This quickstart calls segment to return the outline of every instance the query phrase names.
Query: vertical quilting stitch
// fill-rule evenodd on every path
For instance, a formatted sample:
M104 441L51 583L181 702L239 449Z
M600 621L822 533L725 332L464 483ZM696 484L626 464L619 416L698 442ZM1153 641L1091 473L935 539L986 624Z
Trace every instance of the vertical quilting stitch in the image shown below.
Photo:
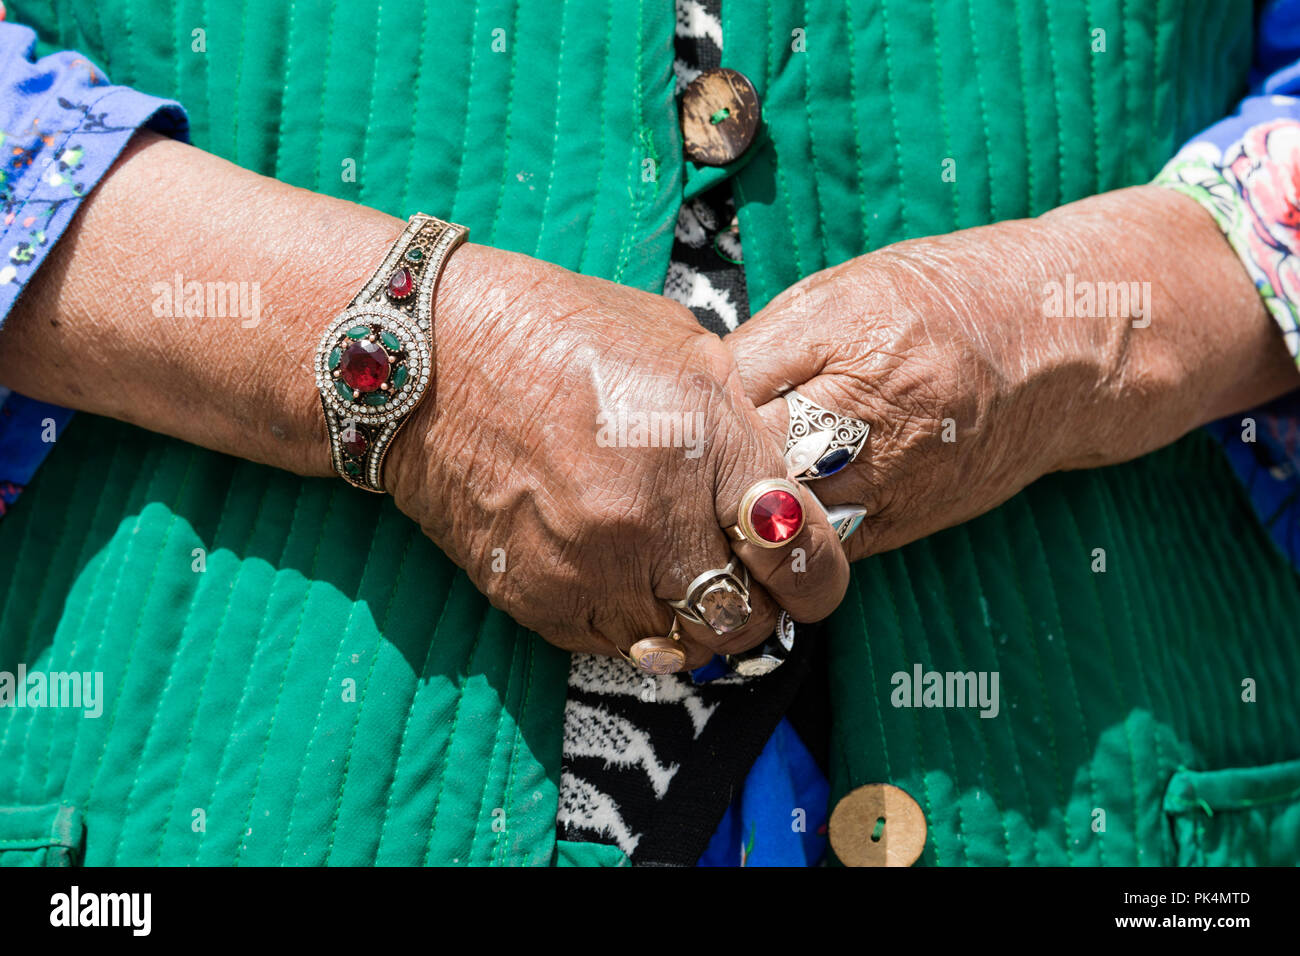
M812 103L813 95L811 69L809 65L809 57L806 55L801 58L803 63L804 89L803 101L808 140L810 166L809 178L811 182L812 203L816 224L816 232L821 252L818 268L826 267L829 260L827 236L828 231L819 183L825 173L818 162L815 144L815 125L812 113ZM807 0L802 0L802 23L812 23L808 13Z
M940 746L945 749L952 769L953 808L956 820L956 859L951 865L957 865L957 861L969 859L963 811L961 807L959 773L946 706L938 717ZM904 586L902 594L910 600L918 622L925 622L925 616L916 600L918 592L908 568L910 555L920 555L930 551L930 544L918 540L912 547L898 550L899 566L904 578ZM934 665L938 661L925 626L916 628L917 637L920 643L921 659ZM944 608L951 623L953 616L946 589L943 594ZM922 726L922 713L917 713L918 735ZM932 764L926 767L926 773L935 768ZM936 852L936 866L939 859Z
M1110 669L1110 678L1116 701L1122 704L1126 699L1120 680L1111 627L1096 575L1090 572L1089 580L1099 613L1096 617L1101 624L1104 642ZM1129 718L1126 714L1122 722L1128 755L1133 802L1134 840L1135 861L1140 865L1143 857L1141 830L1137 823L1141 818L1136 752L1133 740ZM1080 554L1088 554L1089 550L1083 538L1081 527L1076 517L1071 496L1062 494L1061 499L1063 506L1062 511L1073 533L1074 542ZM1136 634L1128 604L1123 601L1123 612L1131 633ZM1124 594L1124 584L1121 578L1119 591ZM1119 540L1108 535L1107 541Z
M509 661L506 668L506 682L495 718L489 755L482 775L483 781L474 822L469 828L470 842L467 858L472 864L476 859L476 850L480 843L479 834L483 820L483 813L493 780L493 772L498 761L498 751L506 735L502 731L502 723L507 714L511 699L511 691L515 683L520 646L517 636L511 643ZM491 853L494 857L502 838L503 830L490 838L492 844ZM501 792L501 807L508 803L508 789ZM507 757L507 778L510 763Z
M415 523L408 523L406 539L397 568L394 573L384 611L378 623L378 641L359 695L347 746L343 750L344 764L330 822L324 863L328 865L335 844L338 826L351 768L351 758L355 746L356 734L362 718L369 685L379 658L392 609L405 567L418 533Z
M465 170L469 164L466 160L469 154L469 135L472 124L472 117L471 107L475 101L474 92L478 45L479 15L486 2L476 2L474 6L474 12L469 40L470 54L470 62L466 80L464 120L462 144L457 165L457 175L452 197L451 215L456 221L460 221L461 191ZM408 161L408 169L414 162L414 151L416 147L416 137L411 137L410 154Z
M1036 161L1034 154L1034 147L1036 140L1031 124L1031 116L1028 100L1022 100L1021 107L1025 133L1025 202L1023 211L1026 216L1035 216L1038 212L1034 189ZM1027 91L1033 88L1029 68L1025 38L1026 17L1020 4L1020 0L1017 0L1015 7L1017 56L1018 70L1023 90Z
M967 0L968 17L976 97L988 164L985 181L988 185L987 196L987 221L996 222L999 218L995 194L998 177L993 168L994 157L1001 154L992 147L986 104L987 100L981 73L981 59L978 43L974 11L974 0Z
M1008 577L1013 583L1018 596L1026 627L1027 642L1032 653L1035 670L1039 685L1041 705L1047 716L1047 734L1052 759L1053 775L1060 807L1060 820L1062 827L1062 842L1065 846L1067 861L1073 862L1069 844L1069 823L1066 808L1067 798L1056 740L1055 725L1050 716L1051 699L1035 637L1036 630L1030 605L1019 575L1013 573ZM1001 561L1005 562L1005 567L1015 567L1016 563L1011 552L1012 533L1006 508L999 508L988 514L996 516L1003 529L1000 538ZM1026 510L1033 505L1027 504Z
M525 644L525 652L527 656L527 674L516 718L513 724L509 763L503 801L507 807L508 819L513 819L514 808L518 804L513 791L515 772L520 762L521 737L528 720L527 710L533 685L538 653L537 638L523 628L516 628L515 641ZM499 839L493 855L493 863L505 863L507 850ZM531 861L531 848L524 848L524 863ZM556 825L552 820L552 828Z
M948 113L946 91L944 83L943 54L941 47L937 3L932 1L930 6L933 41L932 45L935 58L936 77L941 134L943 139L945 155L955 156L955 143L952 136ZM952 182L947 184L952 198L952 210L951 231L960 228L960 212L958 186L959 181L955 176Z
M327 124L326 108L328 101L329 79L332 74L330 65L334 50L334 41L335 37L334 24L338 0L329 0L324 37L323 63L320 68L321 80L320 103L316 133L316 146L314 163L316 191L321 191L321 163L323 159L323 146ZM411 135L412 142L417 137Z
M565 84L562 82L557 84L552 127L552 136L550 160L540 218L537 228L537 240L534 247L534 258L542 257L542 246L552 195L558 156L561 111L560 106L561 93ZM569 15L573 7L572 3L561 0L559 17L560 27L556 72L558 76L564 77L564 56Z
M85 799L87 806L91 805L96 788L101 776L104 759L112 742L112 734L121 705L122 690L128 683L136 649L138 645L146 607L160 566L173 530L178 520L174 507L168 506L169 515L153 565L141 599L126 656L122 664L122 674L113 697L115 703L109 713L104 739ZM187 487L197 456L192 450L176 494L178 500ZM106 614L101 640L106 632L111 615ZM141 767L138 762L135 775L137 779ZM124 575L119 569L118 580ZM132 786L136 783L133 777Z
M186 631L193 618L193 609L197 603L197 594L209 584L207 574L201 576L195 587L195 598L186 609L179 627L176 648L168 663L167 675L160 693L153 699L153 717L141 748L136 772L129 787L123 806L123 819L129 821L133 815L141 768L147 765L152 754L151 747L160 712L172 689L177 667L181 660L186 642ZM234 481L228 481L224 501L213 538L214 543L219 536L229 510L230 495L235 486ZM116 866L124 826L116 831L107 858ZM178 493L173 506L173 513L177 510L181 497ZM168 817L159 822L165 828ZM190 445L193 458L197 449Z
M244 834L236 851L234 865L238 866L251 831L248 826L261 782L263 766L280 716L282 698L307 609L312 591L319 583L316 579L316 571L327 528L337 500L340 486L339 482L331 482L329 494L324 513L317 528L317 538L308 567L304 589L294 630L284 654L284 661L261 752L259 756L244 818L239 832Z
M795 262L795 280L802 279L807 273L804 267L799 245L798 234L793 213L793 196L786 181L783 164L778 156L775 165L779 191L779 199L786 213L792 250ZM771 89L776 83L776 58L771 56L771 48L776 39L772 0L767 0L766 9L769 42L767 46L767 88Z
M20 604L29 607L39 607L43 602L46 589L52 579L52 575L43 575L35 599L29 603L15 599L14 590L19 577L16 572L10 579L0 611L0 633L7 632L11 609L16 611ZM25 723L22 743L16 756L19 768L15 787L20 799L25 791L27 758L30 752L32 728L43 712L31 710ZM31 662L36 633L35 621L29 618L25 621L26 634L18 662ZM58 532L51 555L61 554L71 523L65 511L61 510ZM20 556L24 553L31 531L35 526L49 531L48 525L33 519L27 521L15 553ZM10 732L17 720L18 711L11 710L0 735L0 755L4 754ZM95 473L90 469L78 469L73 486L74 495L80 493L82 481L88 478L95 481ZM78 550L79 559L84 552L88 536L82 536L82 546ZM46 754L52 750L54 735L51 731ZM43 798L44 786L37 799ZM118 454L115 447L114 460Z
M1054 110L1054 122L1056 129L1055 141L1057 176L1056 194L1049 208L1053 208L1063 204L1066 176L1064 139L1065 131L1065 119L1061 101L1059 69L1056 53L1054 34L1050 3L1044 3L1043 9L1046 25L1047 52Z
M848 49L848 69L850 96L849 109L854 138L854 149L861 228L860 241L853 253L860 254L869 251L871 247L869 219L865 179L866 173L862 145L862 139L857 88L857 48L855 40L857 29L855 20L853 0L845 0Z
M285 29L285 52L283 68L283 77L280 87L280 106L276 128L276 146L270 175L276 178L281 178L281 163L285 139L285 125L288 112L283 106L289 99L289 84L296 71L295 61L294 28L296 17L296 0L289 0L288 19ZM211 83L209 81L209 107L211 107L210 98ZM204 0L205 13L208 0Z
M490 231L489 238L491 242L498 242L498 228L504 203L506 187L509 176L511 141L513 129L513 112L515 104L515 82L518 59L518 35L520 3L516 2L513 11L508 49L509 60L503 130L504 129L501 175L493 214L489 226Z
M998 783L987 732L982 717L974 720L975 735L979 738L985 759L984 765L988 768L987 775L981 775L987 784L995 804L996 812L1003 836L1003 852L1009 865L1011 860L1010 853L1011 842L1003 809L1004 805ZM963 672L968 672L964 642L956 623L958 615L944 574L936 573L935 578L943 595L943 606L948 611L959 668ZM979 572L969 540L969 534L964 525L959 525L950 535L965 542L970 567L975 579L975 592L977 596L983 596L983 589L979 579ZM996 651L993 647L993 636L991 627L986 630L989 646L996 658ZM955 751L950 742L950 750L953 750L954 779L956 779L957 765ZM940 571L937 562L932 565L936 572Z
M643 184L638 188L636 171L639 166L633 155L625 167L632 174L628 190L633 199L634 210L631 229L624 227L620 243L618 257L612 280L620 283L630 255L630 247L633 240L640 241L641 216L644 210L645 201ZM634 126L638 136L645 130L644 103L644 61L643 56L644 0L638 0L636 18L637 30L635 40L636 58L633 100L635 105Z
M255 633L259 639L255 641L253 657L243 675L239 700L234 709L231 718L232 728L241 724L255 675L265 654L270 652L271 642L260 639L265 635L267 618L274 586L274 577L280 574L304 498L302 480L298 479L293 486L294 502L287 522L278 531L281 539L279 555L272 568L273 581L269 587ZM226 736L221 745L216 772L212 779L208 805L220 794L222 783L231 755L232 734ZM201 835L196 857L203 851L208 833L205 829Z
M234 88L237 102L232 103L231 114L232 130L230 148L230 159L237 162L239 154L238 144L240 109L238 99L242 84L242 74L245 49L248 12L248 5L247 0L241 0L239 24L239 34L234 62L235 66Z
M900 649L900 663L906 664L908 657L908 650L897 598L892 588L887 585L881 588L889 602L889 606L895 621L895 633ZM917 771L917 779L922 789L922 806L926 820L932 819L933 805L930 797L928 773L923 768ZM916 754L923 759L925 752L925 738L919 714L911 713L916 743ZM900 590L901 595L908 593L907 588L910 587L900 549L892 554L893 561L904 577L904 585ZM933 848L936 866L943 865L941 861L942 855L937 840L930 843Z
M134 462L136 470L131 482L124 512L137 507L143 511L151 497L157 474L159 456L156 447L149 447L141 457ZM99 592L110 563L107 556L98 565L93 576L82 607L82 614L74 631L78 641L85 625L85 617ZM85 734L90 733L86 721L80 721L71 747L67 748L70 766L80 748ZM93 671L103 649L105 631L101 630L99 639L91 642L91 657L89 670ZM112 586L109 593L109 608L115 599L120 573L112 579ZM131 535L138 531L141 516L137 514ZM53 740L50 741L51 750L47 754L47 764L53 760ZM137 496L142 480L144 484L143 494ZM119 523L117 534L122 530Z
M429 819L423 865L429 865L432 853L438 814L447 777L448 764L456 742L456 733L462 708L467 690L466 685L473 667L479 645L482 640L487 617L494 612L490 607L481 607L478 625L475 630L475 636L464 662L464 673L457 687L457 697L445 747L446 757L439 771L439 782Z
M1012 778L1020 784L1024 796L1027 818L1032 799L1019 750L1018 736L1013 730L1008 732L1008 739L1011 745L1012 763ZM985 593L976 551L969 529L969 523L957 525L974 575L977 592L982 597ZM1006 821L1007 812L1003 807L1000 791L994 782L991 787L994 800L997 801L1006 845L1007 864L1012 866L1009 832ZM1041 865L1036 841L1029 847L1034 865ZM990 748L986 739L985 744L986 754L990 754L990 766L993 766ZM990 642L994 641L991 625L989 631ZM990 774L990 781L995 779L994 774ZM998 652L994 649L995 657Z
M1025 509L1028 521L1045 574L1046 596L1050 601L1056 624L1056 629L1060 632L1065 672L1083 740L1088 738L1087 723L1074 674L1074 668L1070 653L1071 642L1068 638L1061 614L1052 572L1053 566L1048 556L1042 533L1039 527L1034 506ZM1094 770L1089 759L1085 756L1081 763L1093 805L1097 806ZM1070 864L1074 864L1067 816L1065 848ZM1099 846L1100 862L1105 866L1104 844ZM1050 724L1052 720L1049 708L1045 713ZM1064 812L1068 806L1068 801L1062 808ZM1055 734L1053 734L1053 746L1055 750ZM1059 769L1059 757L1057 763Z
M212 632L212 639L202 675L195 698L194 708L188 721L186 745L180 762L180 768L168 811L163 817L164 825L160 830L158 847L154 865L161 866L164 855L167 834L166 823L172 819L189 764L192 751L195 729L198 722L208 681L221 641L221 635L233 600L233 596L247 564L247 560L240 560L231 577L226 596ZM263 481L258 503L239 552L247 552L267 501L270 482ZM247 483L239 475L233 475L229 488L247 487ZM256 468L257 473L264 473L262 469ZM255 466L242 466L251 470ZM214 547L217 540L214 535Z
M595 176L597 183L603 177L607 145L608 132L606 127L608 84L603 84L598 121L600 138ZM593 233L598 203L599 193L595 193L592 198L583 235L583 241L577 262L577 270L584 273L590 273L586 263L586 256ZM609 70L609 59L615 18L611 10L605 33L601 65L601 75L605 76Z
M420 138L418 125L412 128L409 138L410 142L400 196L399 215L409 209L410 189L414 172L417 143ZM423 75L424 53L427 34L427 24L430 14L426 8L421 14L413 84L417 90ZM385 58L380 52L377 38L376 42L375 67L373 72L370 114L373 118L375 103L381 98L376 95L380 65L385 63ZM461 155L461 163L465 163L466 153L463 148ZM469 125L467 109L465 119L466 131ZM366 135L367 144L376 137ZM471 44L477 42L476 36L471 38ZM472 70L467 85L472 82ZM471 63L474 54L471 46Z
M97 469L79 469L79 474L90 474L101 487L90 520L84 528L75 564L84 571L89 568L90 555L88 551L95 529L99 526L101 511L105 502L110 496L103 491L107 482L99 482L98 475L111 476L117 467L122 447L122 442L111 442L112 456L106 469L102 472ZM75 658L82 625L89 606L89 594L87 594L76 625L68 632L70 636L67 659L70 670ZM51 772L55 736L51 734L42 763L45 769L41 790L42 794L47 793L51 782ZM96 576L103 571L101 566L96 571ZM142 470L137 469L136 476L143 474ZM0 753L3 753L3 744L0 740ZM39 605L42 598L38 597L35 604ZM23 749L25 753L28 745L25 741Z
M402 768L402 761L408 744L411 724L420 690L429 676L429 670L449 605L456 575L447 575L447 589L443 592L442 606L427 645L425 657L419 673L416 678L406 713L402 722L397 751L387 787L388 794L376 841L376 862L382 857L383 842L397 790L396 784Z
M1101 154L1100 101L1100 88L1096 65L1096 55L1090 52L1088 57L1089 73L1089 88L1091 99L1091 107L1090 111L1092 119L1094 155L1092 182L1087 192L1091 195L1102 191L1103 176ZM1085 17L1088 24L1095 22L1092 0L1085 0ZM1123 23L1122 17L1119 22Z
M891 130L895 149L896 167L899 171L898 182L898 202L902 235L897 238L904 239L912 237L908 224L907 211L908 205L904 178L901 171L904 167L901 144L901 133L898 121L896 98L896 83L894 75L892 43L890 38L888 4L888 0L880 0L886 68L887 95L889 107Z

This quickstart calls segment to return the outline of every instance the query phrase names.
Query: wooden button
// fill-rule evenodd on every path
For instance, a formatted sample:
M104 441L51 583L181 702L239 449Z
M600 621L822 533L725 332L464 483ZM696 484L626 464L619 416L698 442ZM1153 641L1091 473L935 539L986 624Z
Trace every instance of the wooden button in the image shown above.
M761 119L759 99L754 86L742 73L726 68L715 68L703 72L683 91L681 107L681 123L686 157L700 166L726 166L741 156L753 141Z
M911 866L919 857L926 843L927 825L922 810L914 799L900 788L887 784L869 784L851 791L836 806L829 821L829 839L836 856L847 866Z

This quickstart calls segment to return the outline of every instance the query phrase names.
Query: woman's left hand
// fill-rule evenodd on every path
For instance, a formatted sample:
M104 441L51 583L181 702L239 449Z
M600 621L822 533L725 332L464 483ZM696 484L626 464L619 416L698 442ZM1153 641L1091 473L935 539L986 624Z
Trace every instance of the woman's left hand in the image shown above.
M1138 187L1086 199L1039 217L904 242L813 275L788 289L726 339L737 359L748 393L776 438L783 441L788 421L783 393L791 388L828 409L869 422L870 436L854 465L811 485L824 504L862 504L869 516L847 544L850 559L884 551L970 519L998 505L1047 472L1122 462L1168 443L1200 424L1263 402L1299 385L1300 377L1244 269L1208 214L1190 199L1163 188ZM1111 297L1127 284L1128 302ZM1096 315L1086 315L1089 286Z

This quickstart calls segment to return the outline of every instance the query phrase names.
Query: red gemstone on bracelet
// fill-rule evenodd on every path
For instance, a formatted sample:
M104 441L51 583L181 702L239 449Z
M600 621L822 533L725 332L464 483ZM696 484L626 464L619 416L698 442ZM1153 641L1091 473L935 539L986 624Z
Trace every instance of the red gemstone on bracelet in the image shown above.
M753 504L750 515L751 524L756 534L764 540L773 543L785 542L798 533L803 523L803 511L801 503L796 496L785 490L775 489L762 494Z
M388 378L390 359L382 346L366 339L350 343L343 352L339 365L343 381L355 391L363 393L373 392Z
M343 439L342 447L349 456L356 458L363 458L368 448L368 442L366 438L357 428L352 429L352 437Z
M404 299L412 293L414 286L413 276L407 268L400 266L391 276L388 283L388 295L395 299Z

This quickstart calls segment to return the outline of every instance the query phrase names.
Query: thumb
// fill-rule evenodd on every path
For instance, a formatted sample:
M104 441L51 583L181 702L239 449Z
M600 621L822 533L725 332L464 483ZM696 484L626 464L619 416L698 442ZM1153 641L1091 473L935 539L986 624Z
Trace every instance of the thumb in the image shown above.
M747 397L760 409L776 398L814 378L825 369L828 353L827 345L816 332L820 296L810 277L788 288L723 340L734 355Z

